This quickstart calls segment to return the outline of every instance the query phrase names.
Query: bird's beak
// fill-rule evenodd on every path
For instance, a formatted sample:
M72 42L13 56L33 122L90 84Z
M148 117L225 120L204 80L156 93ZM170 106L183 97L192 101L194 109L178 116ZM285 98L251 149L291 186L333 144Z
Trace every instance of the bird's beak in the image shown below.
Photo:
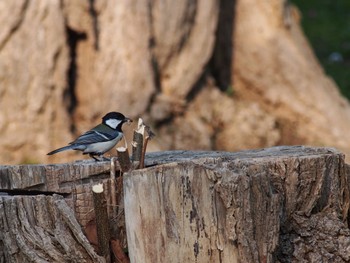
M133 122L133 120L129 118L125 118L124 121L125 122L129 124L132 122Z

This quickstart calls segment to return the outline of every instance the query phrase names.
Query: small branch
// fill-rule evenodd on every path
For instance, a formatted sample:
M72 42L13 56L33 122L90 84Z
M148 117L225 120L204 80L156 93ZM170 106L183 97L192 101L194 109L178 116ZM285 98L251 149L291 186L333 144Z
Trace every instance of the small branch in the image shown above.
M140 164L140 168L144 168L144 164L146 151L147 147L148 141L152 139L155 135L150 128L150 127L145 125L145 130L147 133L147 135L144 142L141 158Z
M138 127L137 130L134 130L134 133L132 145L132 157L133 165L135 169L139 168L140 165L143 148L144 131L144 127L142 119L140 118L138 123Z
M116 208L117 204L116 197L116 169L115 164L116 158L114 157L111 158L110 178L110 182L111 198L111 206L112 212L111 216L112 218L116 216L117 212Z
M106 199L104 193L103 184L97 184L92 187L95 214L96 218L97 234L99 250L100 255L104 257L107 263L111 262L109 240L110 240L109 223L108 215L107 210L107 204Z
M124 147L118 147L117 150L118 158L120 166L121 171L124 173L129 171L131 167L131 163L128 151L128 149Z

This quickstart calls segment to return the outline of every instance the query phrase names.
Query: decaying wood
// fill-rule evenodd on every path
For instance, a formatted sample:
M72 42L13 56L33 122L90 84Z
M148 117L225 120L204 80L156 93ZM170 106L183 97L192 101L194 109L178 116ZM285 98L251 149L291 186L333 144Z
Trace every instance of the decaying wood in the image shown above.
M98 256L83 234L80 226L74 217L72 211L68 206L62 196L56 195L50 196L42 195L24 196L0 196L0 262L86 262L104 262L103 258Z
M103 184L94 185L92 189L93 193L94 207L96 220L97 238L98 242L99 254L105 258L107 263L111 262L110 255L110 246L109 244L111 235L110 234L109 221L107 209L107 203L104 190L103 188Z
M208 153L187 153L181 157L181 152L164 154L163 158L176 162L132 172L124 176L124 200L129 254L132 262L299 262L348 262L350 258L350 232L347 224L349 199L346 178L343 155L334 149L299 147L276 147L268 149L235 153L212 152Z

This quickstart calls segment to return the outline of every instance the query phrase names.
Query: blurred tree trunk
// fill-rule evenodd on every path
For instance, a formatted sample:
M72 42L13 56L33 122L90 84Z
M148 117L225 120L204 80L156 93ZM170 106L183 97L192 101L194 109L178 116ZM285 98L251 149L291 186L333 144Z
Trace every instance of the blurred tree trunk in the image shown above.
M234 150L272 146L282 144L300 144L327 145L337 147L348 153L350 143L350 105L339 93L333 81L326 77L300 28L300 16L296 8L285 4L285 0L260 1L256 0L216 0L142 1L74 0L31 1L21 0L17 1L3 1L0 7L0 21L3 26L0 36L0 146L3 151L0 161L11 163L22 162L32 163L47 160L65 161L73 158L70 152L48 158L47 152L70 141L79 134L94 126L107 111L116 110L133 117L142 115L147 122L155 127L158 138L149 146L153 149L208 149Z

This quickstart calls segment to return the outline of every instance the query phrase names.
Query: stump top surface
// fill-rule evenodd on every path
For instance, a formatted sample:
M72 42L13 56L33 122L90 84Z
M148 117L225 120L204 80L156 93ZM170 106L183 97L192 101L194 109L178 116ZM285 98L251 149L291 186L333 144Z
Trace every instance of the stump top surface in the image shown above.
M36 186L43 186L42 190L50 190L44 186L47 185L52 181L56 184L91 178L97 178L109 176L111 163L110 161L98 162L90 160L80 160L72 163L54 164L18 165L8 165L0 166L0 189L21 189L33 187L40 189ZM145 166L152 166L169 163L176 163L198 161L205 159L210 160L223 159L228 161L232 160L247 161L252 161L263 158L267 160L275 159L279 160L291 157L300 157L341 154L338 150L331 148L300 146L279 146L268 148L235 152L211 151L188 151L182 150L155 152L147 153L145 162ZM120 170L117 164L115 169Z
M219 158L223 158L227 160L232 160L259 159L263 158L268 159L281 159L293 157L308 157L318 155L343 154L334 148L317 147L301 146L278 146L274 147L252 150L247 150L236 152L212 151L188 151L182 150L157 152L153 152L146 155L146 166L150 166L160 164L175 162L180 162L193 161L199 159L210 158L215 159Z

